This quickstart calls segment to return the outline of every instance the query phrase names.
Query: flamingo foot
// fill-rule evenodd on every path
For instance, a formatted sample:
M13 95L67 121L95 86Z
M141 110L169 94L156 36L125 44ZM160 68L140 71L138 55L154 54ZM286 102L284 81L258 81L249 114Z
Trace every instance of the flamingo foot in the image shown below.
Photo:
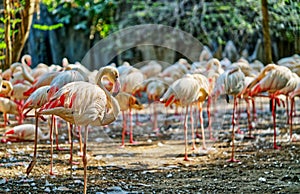
M230 159L226 161L229 162L235 162L236 163L241 161L239 160L237 160L233 158Z
M276 145L274 145L274 149L278 150L282 148L281 147Z
M79 165L80 163L81 162L77 162L69 160L69 164L75 165Z
M193 159L191 159L186 156L184 157L184 161L193 161Z
M77 155L81 157L83 156L83 152L80 151L80 153L79 151Z
M52 177L53 176L56 175L51 169L49 173Z
M241 128L238 128L235 133L238 134L244 134L244 132L239 129Z
M136 141L132 140L131 139L129 143L133 145L137 145L139 143Z
M33 159L30 163L26 170L27 177L29 175L33 168L36 163L36 159Z
M136 121L136 126L143 126L143 123L138 121L137 123Z
M56 148L57 151L63 151L68 150L66 148L62 148L58 146Z
M123 144L119 146L119 148L124 149L125 148L125 144L124 146Z
M191 149L192 150L197 150L197 148L194 144Z

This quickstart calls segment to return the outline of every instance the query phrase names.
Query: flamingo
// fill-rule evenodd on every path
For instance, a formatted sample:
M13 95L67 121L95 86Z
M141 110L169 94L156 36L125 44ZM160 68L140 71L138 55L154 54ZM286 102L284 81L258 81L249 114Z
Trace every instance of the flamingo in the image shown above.
M236 160L234 156L235 148L234 142L235 140L235 128L234 130L235 124L235 113L237 105L237 96L241 93L245 86L245 76L238 66L226 71L218 77L215 87L213 91L212 95L215 98L221 94L232 95L234 99L233 107L232 120L232 149L231 158L227 161L230 162L239 162L239 160Z
M283 66L279 66L275 64L268 64L256 78L251 82L247 88L245 93L252 97L257 95L263 92L268 92L271 99L272 105L273 126L274 128L274 149L280 149L280 148L276 143L276 121L275 102L278 98L279 91L283 89L289 82L289 80L293 78L293 74L287 67Z
M192 104L196 103L202 95L198 92L203 89L202 88L197 80L190 76L186 76L184 77L179 79L174 82L168 89L161 98L160 101L164 103L166 107L173 103L175 103L184 107L185 107L184 128L185 151L184 160L187 161L189 160L187 152L188 145L187 136L188 132L186 131L188 130L187 123L187 116L189 108L189 107L192 108ZM191 126L193 126L193 120L191 116Z
M3 143L5 143L9 141L12 142L33 141L35 138L35 125L33 124L21 124L23 125L18 125L10 129L6 130L6 131L3 136L4 136L2 140L0 141ZM38 137L37 135L37 140L45 140L49 138L50 134L51 133L45 134L43 133L39 127L37 130Z
M21 116L22 114L20 109L18 105L13 101L7 98L1 97L0 98L0 112L4 113L3 114L4 120L4 125L2 126L6 127L6 124L10 122L9 121L7 117L7 114L11 114L18 115L19 117L19 124L21 124L21 120L22 116Z
M139 85L135 88L133 93L147 92L148 101L151 102L153 102L153 131L157 131L158 129L157 121L156 102L159 102L160 98L165 93L167 89L170 84L166 83L162 78L156 77L146 79L142 84Z
M162 70L162 65L160 64L156 61L149 61L148 63L140 68L140 71L144 74L146 78L149 78L157 76Z
M132 115L131 111L132 109L141 110L143 109L143 105L139 102L137 98L136 98L132 95L125 92L121 92L116 96L115 97L118 102L120 106L120 111L122 111L123 123L122 138L122 142L121 147L125 147L125 141L124 141L126 130L126 120L125 111L129 110L130 121L130 143L134 143L133 138L133 132L132 119Z
M37 88L47 85L50 85L52 81L57 75L61 73L62 72L52 71L47 73L46 73L39 77L30 88L26 91L24 93L25 96L30 96L30 94L34 92Z
M113 93L117 93L120 89L119 74L117 69L111 66L101 67L96 77L97 85L82 81L72 82L67 84L61 88L51 97L49 102L44 105L39 111L40 114L54 114L73 124L85 126L84 135L83 163L84 167L84 193L86 194L87 190L87 159L86 155L87 149L88 125L95 126L100 126L107 125L115 121L120 111L119 105L117 101L107 89L103 85L101 82L102 78L105 76L114 84Z

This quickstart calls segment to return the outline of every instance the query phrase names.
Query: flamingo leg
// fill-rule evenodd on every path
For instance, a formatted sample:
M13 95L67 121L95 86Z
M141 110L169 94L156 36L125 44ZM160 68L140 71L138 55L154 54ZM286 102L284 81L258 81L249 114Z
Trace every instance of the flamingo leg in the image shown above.
M238 129L237 128L237 133L242 134L243 133L240 129L240 128L239 124L241 111L240 100L237 99L238 102L237 102L239 106L237 107L236 105L237 113L237 117L236 122Z
M189 161L187 151L188 146L187 135L187 121L188 117L187 119L188 110L188 106L186 106L186 111L184 119L184 133L185 147L185 152L184 161Z
M293 127L293 113L294 109L293 111L294 107L294 98L292 98L291 101L291 107L289 119L290 131L290 141L292 141L292 137Z
M234 131L235 123L235 112L237 104L237 98L238 97L234 96L234 100L232 120L232 148L231 159L228 160L228 162L239 162L239 160L236 160L234 157L234 156L235 148L234 150L235 144L234 145L235 137L235 129Z
M129 120L130 130L130 135L129 133L130 137L130 141L128 141L132 144L134 144L135 143L133 139L133 132L132 117L132 111L130 107L129 109L129 118L130 116Z
M61 151L66 149L59 147L59 143L57 142L59 142L58 138L59 134L58 136L58 131L57 120L55 116L53 118L53 125L55 129L56 141L56 150Z
M287 123L288 125L290 121L289 116L289 100L287 95L286 98L286 109L287 119Z
M78 126L78 130L79 140L80 152L80 156L84 155L83 154L83 152L82 139L81 128L82 127Z
M55 123L55 117L53 114L51 118L50 134L50 144L51 142L50 151L50 175L54 175L53 168L53 126L54 128L56 124Z
M256 107L255 104L255 99L253 98L251 98L252 106L252 113L253 115L252 114L253 117L252 119L255 123L257 119Z
M253 139L254 137L252 135L252 130L253 128L251 120L250 109L250 104L249 99L245 99L246 101L247 114L248 124L249 134L248 138L249 138Z
M273 122L274 134L274 149L281 149L279 148L281 147L277 146L276 141L276 114L275 107L276 109L275 105L276 106L275 96L271 95L272 109Z
M88 193L87 192L87 154L86 156L87 151L87 147L88 131L88 126L85 126L84 139L83 155L83 156L82 160L83 158L84 172L84 194Z
M210 111L211 103L211 96L208 97L207 106L207 110L208 120L208 124L209 136L210 140L216 140L213 138L212 129L211 114L211 109Z
M155 102L151 104L153 104L153 117L154 115L153 122L153 131L158 131L157 122L157 116L156 103Z
M191 104L190 109L190 121L191 125L192 137L192 150L196 150L197 149L196 146L195 140L194 127L194 123L193 112L193 108Z
M29 175L33 168L36 162L37 154L37 143L38 139L37 141L38 133L38 121L39 113L37 113L36 109L35 112L35 132L34 147L34 151L33 158L26 170L27 177Z
M125 147L125 142L126 128L127 128L126 123L126 116L124 111L122 111L123 124L122 131L122 142L121 146L122 148Z
M206 143L204 130L203 119L203 111L202 104L200 104L199 111L200 109L200 113L199 117L201 129L202 135L202 149L204 150L208 149L206 147Z

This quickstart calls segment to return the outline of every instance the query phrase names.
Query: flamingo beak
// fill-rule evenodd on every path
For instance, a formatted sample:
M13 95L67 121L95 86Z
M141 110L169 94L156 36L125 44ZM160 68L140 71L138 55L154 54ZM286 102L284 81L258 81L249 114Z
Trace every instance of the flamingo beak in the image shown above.
M113 91L113 96L115 96L119 93L121 86L119 79L117 79L114 84Z

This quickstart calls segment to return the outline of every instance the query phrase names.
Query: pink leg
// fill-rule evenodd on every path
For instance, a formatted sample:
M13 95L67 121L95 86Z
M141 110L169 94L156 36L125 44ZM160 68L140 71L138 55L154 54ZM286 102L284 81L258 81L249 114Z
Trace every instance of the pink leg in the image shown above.
M294 98L292 98L291 101L291 107L289 119L290 131L290 141L292 141L293 126L293 113L294 109L293 111L294 107Z
M252 115L253 113L252 117L253 117L252 119L255 123L257 120L257 116L255 104L255 98L251 98L252 104ZM261 110L262 108L262 102L261 104Z
M196 137L198 138L202 138L201 133L200 135L198 127L196 129ZM197 117L198 116L200 116L200 111L198 107ZM195 126L198 126L197 120L196 121L196 125Z
M135 114L136 118L136 124L137 126L141 126L142 125L141 121L140 123L138 117L138 113L137 110Z
M277 146L276 141L276 115L275 108L276 104L275 100L275 96L271 95L272 105L272 113L273 119L274 135L274 149L281 149L279 148L281 147Z
M187 118L188 110L188 106L186 106L186 111L184 119L184 132L185 146L185 154L184 159L185 161L189 161L188 155L187 152L188 144L187 137L188 139L187 134Z
M243 133L240 129L239 125L241 110L240 101L241 100L237 99L238 102L236 102L240 105L237 107L236 106L237 110L237 118L236 122L238 123L236 123L238 128L237 131L238 134L243 134Z
M200 112L199 117L200 123L202 134L202 149L205 150L207 149L206 144L204 129L203 120L203 112L202 103L199 103L199 108Z
M86 194L87 190L87 158L86 154L87 150L87 146L88 132L88 126L85 126L85 130L84 143L83 156L82 160L83 158L84 172L84 194Z
M82 127L78 126L78 134L79 138L80 152L80 156L84 155L83 154L83 150L82 141L81 128Z
M233 108L232 123L232 150L231 159L227 161L230 162L239 162L239 160L237 160L234 158L234 154L235 150L234 151L235 143L234 145L235 137L235 132L234 128L235 124L235 112L237 104L237 99L234 95L234 103Z
M53 126L55 130L56 140L56 150L59 151L66 150L66 149L59 147L59 141L58 136L59 138L58 129L58 123L57 123L58 121L56 117L54 115L53 117ZM69 124L67 124L68 126L68 131L70 131L69 126Z
M211 114L211 109L210 111L211 103L211 96L208 97L207 106L207 110L208 120L208 124L209 136L210 140L215 140L215 138L213 138L212 129Z
M125 147L125 142L126 128L127 128L126 123L127 122L125 113L126 112L122 111L123 124L122 131L122 143L120 147L123 147L121 148Z
M250 106L249 99L245 99L247 107L247 114L248 124L249 134L248 138L252 138L250 139L254 138L252 135L252 130L253 128L251 120L250 110Z
M132 144L134 144L135 143L133 139L133 132L132 117L132 111L133 110L129 109L129 116L130 118L129 122L130 126L130 135L129 133L130 137L130 141L128 141Z
M55 125L56 120L54 115L53 114L51 118L52 122L51 120L50 133L50 141L51 145L50 150L50 175L54 175L53 168L53 127L55 127L56 123Z
M72 164L78 165L80 163L78 162L74 162L73 159L73 130L72 132L73 128L73 124L69 123L68 124L70 128L71 134L70 152L69 164L71 164L71 176L72 174Z
M35 109L35 134L34 147L34 151L33 158L26 170L27 177L29 175L33 168L36 162L37 154L37 143L38 139L37 141L38 133L38 119L39 115Z
M158 129L159 130L157 126L158 126L157 123L157 116L156 103L152 103L153 105L153 131L157 131L158 133Z
M290 121L289 116L289 103L288 96L286 96L286 109L287 119L287 123L288 125Z
M192 150L196 150L197 149L196 146L195 141L194 126L193 110L192 104L190 107L190 121L191 125L192 137Z

